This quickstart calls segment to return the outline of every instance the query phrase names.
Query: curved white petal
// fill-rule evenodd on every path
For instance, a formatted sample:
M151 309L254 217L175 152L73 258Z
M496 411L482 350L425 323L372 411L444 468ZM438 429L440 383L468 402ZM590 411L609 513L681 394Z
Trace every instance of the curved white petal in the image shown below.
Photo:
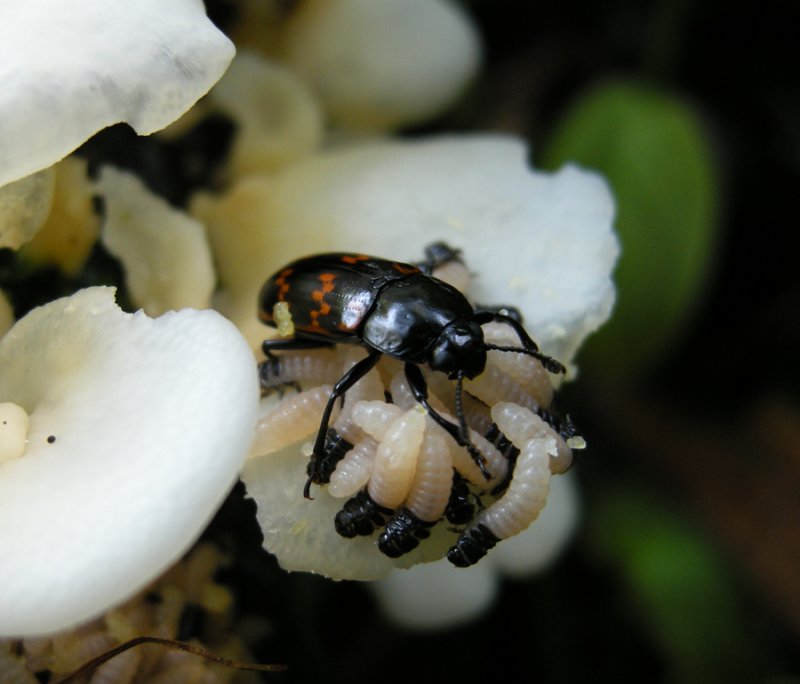
M183 310L152 319L141 313L125 314L115 304L112 288L91 288L31 311L0 342L0 401L13 401L31 414L26 453L0 465L0 635L13 636L41 634L65 629L99 614L136 592L175 561L192 544L233 484L252 437L259 390L251 352L234 327L214 311Z
M128 122L139 134L148 135L175 120L195 103L223 73L234 54L233 44L207 19L201 0L135 0L79 1L66 3L59 0L30 0L0 4L0 186L49 166L61 159L102 128L120 122Z

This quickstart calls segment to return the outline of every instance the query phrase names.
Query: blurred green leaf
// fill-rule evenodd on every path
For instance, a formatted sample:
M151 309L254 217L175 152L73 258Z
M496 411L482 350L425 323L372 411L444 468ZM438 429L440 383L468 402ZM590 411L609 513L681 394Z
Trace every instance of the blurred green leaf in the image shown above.
M619 378L633 378L649 369L673 345L702 296L702 287L712 262L717 208L717 185L710 148L694 112L681 101L649 88L627 83L613 83L592 90L564 117L541 161L550 169L571 160L600 171L608 178L616 198L618 213L616 224L623 251L615 276L618 287L618 302L610 322L587 343L580 365Z
M662 653L669 668L671 680L680 682L709 681L747 681L753 673L754 657L751 640L745 625L737 587L729 565L705 537L685 520L652 497L632 489L619 489L605 494L596 502L588 531L589 544L597 556L619 576L634 610Z

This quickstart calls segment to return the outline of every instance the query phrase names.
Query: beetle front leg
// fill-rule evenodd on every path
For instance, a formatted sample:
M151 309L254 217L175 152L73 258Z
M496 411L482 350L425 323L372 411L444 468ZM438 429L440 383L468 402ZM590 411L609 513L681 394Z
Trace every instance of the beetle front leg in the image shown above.
M427 384L419 367L412 363L406 363L404 368L407 381L414 397L426 410L433 420L449 434L461 446L466 448L486 479L490 480L492 476L488 470L485 457L469 441L468 435L462 432L461 428L447 420L432 407L428 401Z
M320 482L322 477L321 466L324 461L325 447L331 415L337 399L344 396L346 392L367 374L377 363L381 356L380 352L370 349L369 354L351 367L334 386L324 410L319 429L314 445L308 469L309 476L304 487L304 497L310 499L310 488L312 484Z

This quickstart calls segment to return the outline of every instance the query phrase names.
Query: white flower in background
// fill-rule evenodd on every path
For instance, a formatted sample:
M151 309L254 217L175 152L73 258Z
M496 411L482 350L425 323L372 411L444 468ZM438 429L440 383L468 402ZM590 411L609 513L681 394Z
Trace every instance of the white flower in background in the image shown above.
M227 167L228 176L236 178L249 173L270 172L315 152L322 142L324 133L323 114L320 104L300 78L282 64L265 58L254 52L239 52L221 81L209 92L209 103L234 119L237 128Z
M293 15L282 37L281 59L304 79L319 98L335 125L343 128L377 131L384 131L421 122L442 112L461 94L477 72L481 54L480 39L467 15L453 3L441 0L339 0L325 1L313 0L301 4Z
M128 292L134 304L152 316L183 308L208 308L215 283L215 277L210 251L202 225L183 211L172 207L163 199L155 195L132 173L107 166L102 169L96 187L105 204L101 242L123 264Z
M30 175L6 185L0 185L0 247L17 249L32 239L45 222L50 212L53 200L55 183L55 171L49 168Z
M158 0L116 0L63 2L59 0L30 0L0 3L0 186L48 167L70 153L96 132L114 123L127 122L141 135L149 134L169 124L190 108L219 79L234 55L234 45L207 20L202 0L171 0L168 6Z
M263 280L297 255L328 251L353 251L408 261L418 260L425 245L440 240L462 249L467 265L476 274L469 294L475 301L513 305L521 309L527 328L543 349L569 365L582 340L609 316L615 294L610 276L619 249L612 229L613 203L605 182L595 174L569 166L552 175L529 170L524 146L514 139L490 135L410 142L381 142L318 155L290 167L271 178L245 180L216 204L208 196L198 201L212 234L227 235L239 253L254 221L261 226L264 243L249 252L249 260L258 270L249 276L240 269L237 277L254 289L241 300L252 303ZM314 571L335 578L374 579L386 575L394 567L433 559L443 554L433 537L396 562L381 555L370 538L344 539L334 533L332 520L341 503L319 487L312 502L301 497L307 460L301 445L314 437L310 434L291 447L249 460L242 475L250 495L256 500L266 546L286 569ZM239 261L221 251L221 273ZM253 326L251 344L257 344L258 329ZM267 242L274 247L268 255L265 249ZM261 338L270 333L262 327Z
M53 633L85 621L130 597L177 560L197 538L236 480L252 436L258 393L252 354L234 327L214 311L183 310L152 319L141 313L125 314L114 304L114 289L98 286L32 310L0 340L0 400L6 433L0 433L4 446L16 438L16 447L0 450L0 591L0 637Z

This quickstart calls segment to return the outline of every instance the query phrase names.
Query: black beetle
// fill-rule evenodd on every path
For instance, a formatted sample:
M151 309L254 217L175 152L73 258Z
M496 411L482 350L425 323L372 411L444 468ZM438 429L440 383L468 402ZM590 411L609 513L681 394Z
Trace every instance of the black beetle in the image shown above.
M373 368L383 353L405 362L405 376L415 397L435 421L469 452L489 480L484 457L470 442L461 404L463 378L475 378L485 369L487 349L521 352L539 359L547 370L554 373L565 373L564 365L543 354L516 317L503 308L474 307L459 290L431 275L437 266L459 257L459 251L437 242L426 250L427 261L415 265L352 253L321 254L299 259L282 268L265 282L259 296L259 320L277 328L283 315L276 315L276 305L287 306L293 337L265 340L262 347L270 363L275 360L274 351L320 348L342 343L361 344L367 349L368 355L349 369L335 385L325 408L313 449L304 495L309 498L310 484L324 482L321 465L324 461L329 422L336 401ZM422 363L456 381L456 412L459 424L452 424L429 405L426 381L420 369ZM492 321L503 323L513 328L521 343L521 348L485 343L481 326Z

